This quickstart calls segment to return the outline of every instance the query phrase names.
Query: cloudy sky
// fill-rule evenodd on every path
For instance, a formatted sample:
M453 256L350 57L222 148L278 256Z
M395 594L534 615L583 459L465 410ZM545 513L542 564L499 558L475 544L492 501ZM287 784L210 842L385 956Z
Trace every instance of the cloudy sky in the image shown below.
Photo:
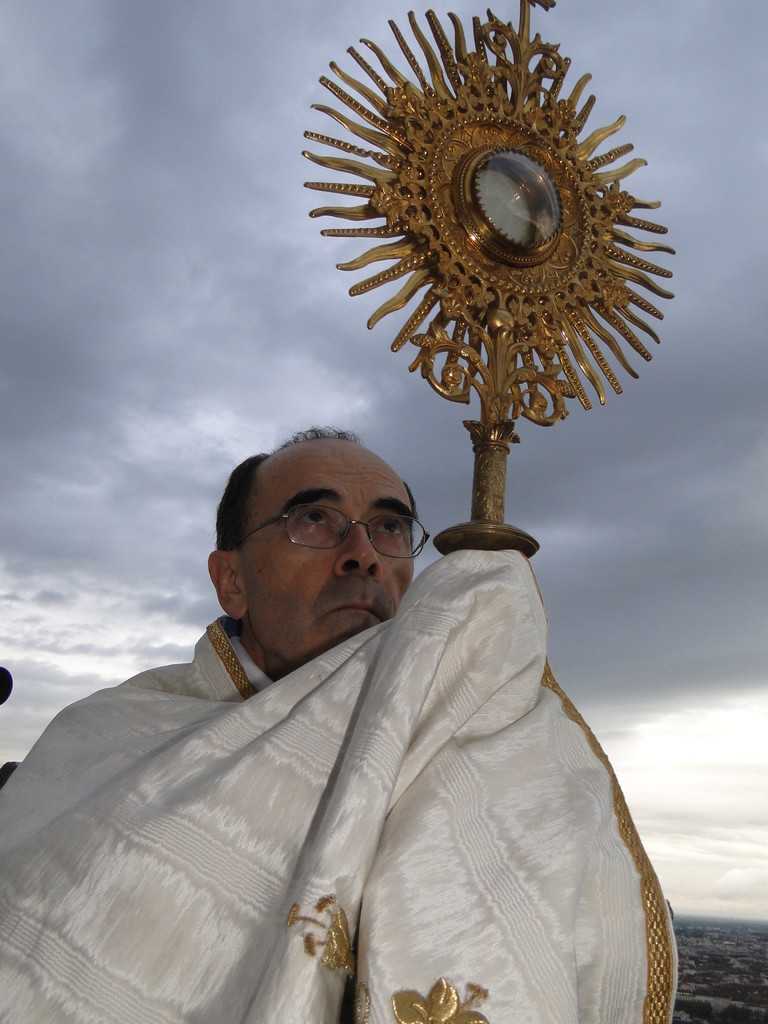
M408 371L409 353L388 351L401 320L391 316L369 333L364 323L382 296L351 299L346 290L357 278L334 269L359 249L321 236L307 214L318 198L301 186L318 171L301 157L303 130L331 131L331 123L309 108L328 97L317 82L333 59L356 71L344 51L365 35L395 54L387 17L407 27L404 1L216 0L5 0L0 10L0 175L3 210L0 351L2 497L0 512L0 662L14 673L15 692L0 711L0 760L20 758L62 705L151 665L183 660L217 609L204 564L213 538L213 509L232 465L312 422L355 429L414 485L424 521L431 533L468 518L473 460L462 407L448 404ZM669 227L676 300L663 304L662 344L621 396L546 430L523 421L510 461L506 518L537 536L542 546L533 563L548 607L552 668L610 754L669 899L677 911L768 919L768 639L768 424L765 413L768 238L765 43L768 38L768 4L754 0L559 0L553 12L534 12L534 27L574 59L567 83L589 70L598 100L589 128L628 116L620 137L649 162L626 183L635 196L663 201L655 218ZM485 9L461 0L450 6L467 25ZM516 22L518 3L508 0L493 12Z

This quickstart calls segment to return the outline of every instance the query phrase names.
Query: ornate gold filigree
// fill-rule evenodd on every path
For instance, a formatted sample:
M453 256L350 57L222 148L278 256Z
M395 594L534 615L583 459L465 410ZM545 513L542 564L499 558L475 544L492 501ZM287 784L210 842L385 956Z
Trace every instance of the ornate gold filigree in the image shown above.
M444 978L439 978L425 998L415 991L409 990L400 991L393 996L393 1009L397 1024L489 1024L487 1018L472 1008L477 1003L487 998L488 994L486 990L474 984L468 984L464 1002L460 1001L457 989Z
M488 22L473 21L474 50L468 47L460 21L449 14L454 31L453 46L433 11L425 15L434 42L430 42L411 13L408 21L423 56L424 69L396 24L389 22L413 78L402 73L371 40L362 40L381 66L382 75L353 47L348 51L374 87L330 64L341 84L325 77L320 80L346 110L315 105L364 145L307 132L306 137L344 155L304 154L327 170L364 179L366 184L311 181L309 189L364 199L357 206L321 206L311 213L359 222L384 221L378 226L326 229L324 235L377 239L377 245L339 267L353 272L383 261L392 264L350 288L352 296L402 280L399 289L369 318L369 328L387 315L416 304L391 345L396 351L410 341L419 351L412 364L442 397L466 404L474 391L480 398L482 424L491 425L523 418L547 426L564 419L570 398L590 408L586 382L604 403L603 378L617 394L622 390L608 357L636 377L623 348L651 359L638 331L659 342L646 317L661 319L663 314L635 289L670 298L652 277L670 278L670 272L636 253L674 251L655 240L667 230L632 213L659 205L635 199L620 183L645 161L635 159L610 168L634 148L627 143L598 154L598 148L624 125L624 118L582 137L595 98L581 99L590 75L580 78L567 98L560 96L570 61L529 29L532 0L521 0L517 30L488 13ZM505 217L524 208L531 219L524 230L504 225ZM648 232L651 241L639 241L630 232ZM507 174L514 185L496 185Z
M351 944L347 917L342 907L337 904L335 895L329 894L319 899L311 908L312 912L325 915L326 920L321 920L307 914L301 914L299 904L294 904L289 913L286 924L289 929L298 923L310 924L319 930L319 934L309 929L302 932L305 952L312 957L319 958L324 965L333 970L341 969L353 976L355 969L355 960Z

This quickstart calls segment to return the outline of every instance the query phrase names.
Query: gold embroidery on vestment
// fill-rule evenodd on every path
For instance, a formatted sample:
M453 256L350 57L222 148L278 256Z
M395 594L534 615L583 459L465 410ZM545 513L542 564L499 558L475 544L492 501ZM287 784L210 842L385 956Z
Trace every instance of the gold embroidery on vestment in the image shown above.
M353 976L355 969L355 958L352 951L347 917L342 907L337 904L335 895L331 894L320 898L310 909L315 913L325 915L329 920L323 920L301 913L298 903L292 906L285 925L289 928L300 922L314 926L320 930L320 936L307 928L302 934L305 952L312 957L318 957L325 966L333 970L342 969Z
M207 627L206 633L211 643L222 662L234 684L244 699L248 699L257 692L249 681L242 666L231 645L228 636L217 619Z
M465 999L461 1002L456 988L444 978L439 978L426 997L413 990L405 990L395 993L392 999L394 1015L398 1024L489 1024L488 1019L471 1007L478 1002L487 999L489 993L485 989L472 983L468 984Z
M608 771L611 781L614 811L617 819L619 833L630 853L640 876L642 896L646 922L647 962L647 989L644 1006L643 1024L665 1024L669 1020L674 987L674 962L667 910L659 882L631 817L621 788L609 760L591 730L575 707L557 683L547 662L541 684L550 689L560 698L566 715L583 729L593 751Z
M356 984L355 1019L355 1024L369 1024L370 1012L370 997L367 987L362 981L358 980Z

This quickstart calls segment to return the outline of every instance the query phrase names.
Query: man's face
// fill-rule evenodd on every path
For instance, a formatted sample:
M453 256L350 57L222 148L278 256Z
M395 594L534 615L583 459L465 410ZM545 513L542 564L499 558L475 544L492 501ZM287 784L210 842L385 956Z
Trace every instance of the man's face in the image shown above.
M279 678L351 636L393 616L413 576L413 559L389 557L374 550L364 526L355 524L338 547L324 550L291 543L282 519L247 537L238 551L213 554L230 560L232 585L226 596L214 577L222 606L228 614L243 621L242 643L252 658L273 680ZM352 442L328 439L303 442L277 453L259 466L248 519L248 529L298 504L315 503L339 509L351 519L365 521L389 511L410 514L410 504L405 486L395 472L375 454Z

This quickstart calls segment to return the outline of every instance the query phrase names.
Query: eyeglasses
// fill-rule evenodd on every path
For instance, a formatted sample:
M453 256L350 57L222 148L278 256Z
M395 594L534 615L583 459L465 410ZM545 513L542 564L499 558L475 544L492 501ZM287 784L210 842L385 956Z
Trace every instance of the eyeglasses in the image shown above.
M371 544L378 553L393 557L411 558L419 554L429 536L419 522L413 517L391 513L382 514L368 521L352 520L339 510L321 505L303 504L292 507L288 512L276 515L261 523L243 535L234 547L239 548L250 535L282 519L289 538L294 544L315 548L329 549L339 546L347 535L352 525L359 524L365 527Z

